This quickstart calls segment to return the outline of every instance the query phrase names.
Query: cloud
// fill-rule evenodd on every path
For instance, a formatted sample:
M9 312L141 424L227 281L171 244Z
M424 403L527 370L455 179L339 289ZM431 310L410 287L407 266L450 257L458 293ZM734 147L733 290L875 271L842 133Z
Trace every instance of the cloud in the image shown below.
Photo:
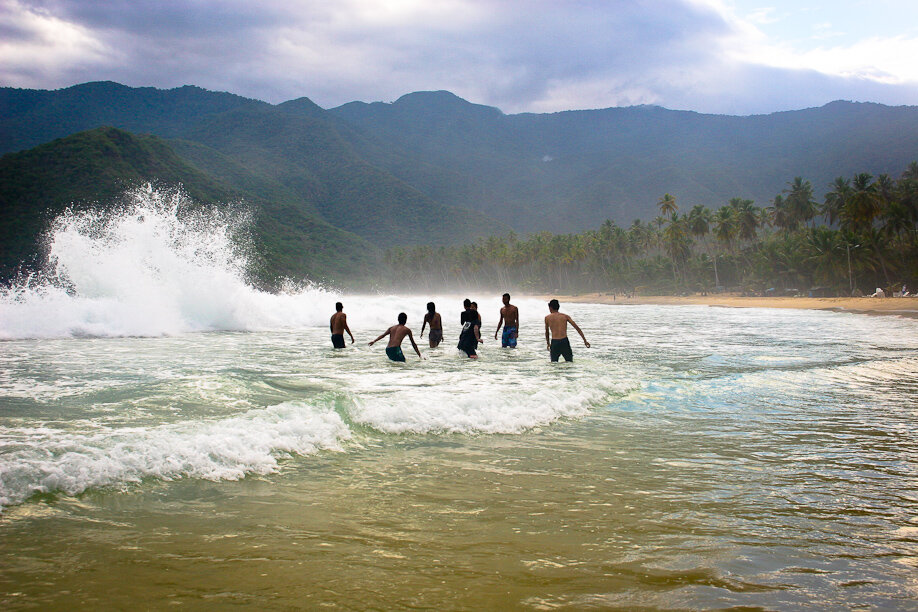
M572 0L562 3L550 0L323 0L246 2L241 0L109 1L83 0L0 0L0 77L5 85L52 88L93 80L113 80L135 86L172 87L193 84L275 102L307 95L325 108L354 100L393 100L410 91L446 89L475 102L495 105L508 112L539 112L648 103L702 111L747 114L822 104L835 98L870 99L890 103L917 103L915 70L905 58L915 57L915 41L907 38L866 40L854 46L818 48L799 53L771 42L757 27L773 18L774 10L763 9L744 19L720 0Z

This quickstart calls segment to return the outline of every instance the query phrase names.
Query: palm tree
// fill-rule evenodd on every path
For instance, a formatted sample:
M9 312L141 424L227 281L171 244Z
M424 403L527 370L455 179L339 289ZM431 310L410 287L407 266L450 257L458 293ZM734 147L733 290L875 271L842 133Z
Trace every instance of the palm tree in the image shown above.
M672 262L674 282L678 285L677 270L681 270L683 278L685 277L684 266L686 260L690 254L691 239L689 237L686 226L686 218L674 213L669 222L662 235L664 247Z
M769 210L771 222L773 226L783 230L786 236L791 230L797 230L798 222L792 213L790 206L781 194L774 197L773 203Z
M759 226L759 216L757 207L754 206L754 201L740 198L732 198L729 206L733 209L737 233L740 240L751 242L756 238L756 231Z
M661 215L672 217L678 209L678 205L676 203L676 198L667 192L658 202L658 206L660 210Z
M832 190L825 195L822 211L824 219L829 225L834 225L836 221L840 219L846 207L852 193L850 181L842 177L837 177L832 185Z
M802 177L798 176L792 182L788 183L789 187L783 191L787 196L785 202L789 210L789 214L795 223L805 225L815 217L817 209L817 205L813 198L813 187L809 181L804 181Z
M872 175L865 173L860 173L855 176L852 182L852 191L842 212L841 222L843 228L849 228L854 230L870 228L881 209L880 198L876 183L872 182Z

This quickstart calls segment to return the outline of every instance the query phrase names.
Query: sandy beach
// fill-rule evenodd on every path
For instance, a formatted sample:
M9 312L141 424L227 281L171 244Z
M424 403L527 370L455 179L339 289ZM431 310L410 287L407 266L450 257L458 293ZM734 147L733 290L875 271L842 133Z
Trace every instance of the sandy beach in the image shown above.
M612 304L619 305L704 305L716 307L741 308L783 308L827 310L876 315L894 315L913 318L918 318L918 297L892 298L818 298L796 297L745 297L732 294L680 296L637 296L629 298L619 294L592 293L569 296L558 296L561 302Z

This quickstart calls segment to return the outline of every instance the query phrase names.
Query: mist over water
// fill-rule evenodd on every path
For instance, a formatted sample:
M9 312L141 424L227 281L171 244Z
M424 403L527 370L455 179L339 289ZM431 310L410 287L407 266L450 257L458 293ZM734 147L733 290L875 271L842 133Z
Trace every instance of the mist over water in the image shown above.
M471 362L456 350L462 296L342 295L309 286L273 294L247 284L246 218L211 210L186 212L180 194L140 190L131 206L110 215L66 213L49 232L50 267L41 277L8 286L0 296L0 567L3 606L150 605L239 603L266 609L327 605L351 608L497 608L614 607L795 609L849 606L908 608L918 599L915 504L918 487L918 321L810 311L565 304L594 348L572 335L575 362L550 364L544 342L545 301L513 296L522 313L519 349L505 351L494 339L500 296L474 295L483 318L481 358ZM404 311L424 359L404 343L407 364L389 363L380 344L366 346ZM330 348L328 320L340 299L357 342L341 351ZM418 335L429 299L443 315L445 339L436 350Z

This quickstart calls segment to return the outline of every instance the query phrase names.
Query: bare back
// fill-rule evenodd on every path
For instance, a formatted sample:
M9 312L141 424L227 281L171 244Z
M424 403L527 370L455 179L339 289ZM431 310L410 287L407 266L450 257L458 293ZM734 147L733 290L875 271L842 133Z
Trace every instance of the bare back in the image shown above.
M560 312L555 312L545 316L545 321L546 327L551 331L551 338L556 340L566 338L567 336L567 326L568 322L572 322L568 315Z
M412 344L413 342L413 338L411 330L405 325L398 324L393 326L388 329L389 339L387 347L393 347L400 346L405 337L408 336L412 337Z
M336 312L330 319L331 334L343 334L347 327L346 313L342 312Z

